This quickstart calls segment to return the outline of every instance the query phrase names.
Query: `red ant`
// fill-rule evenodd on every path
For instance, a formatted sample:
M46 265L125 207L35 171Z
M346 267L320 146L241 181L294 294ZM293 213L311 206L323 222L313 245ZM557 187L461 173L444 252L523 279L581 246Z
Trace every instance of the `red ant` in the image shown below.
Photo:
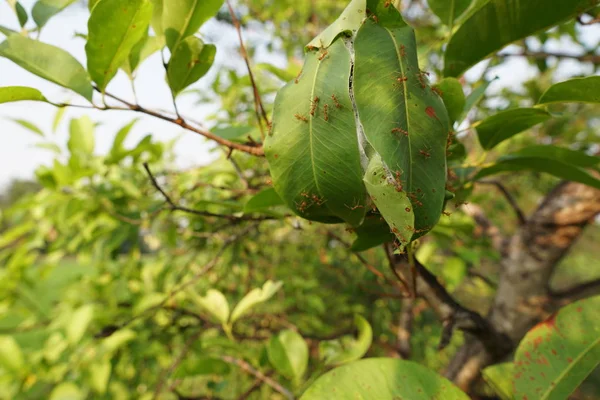
M337 98L333 93L331 96L331 97L335 104L335 107L339 109L340 107L341 109L341 104L339 102Z
M328 51L327 50L323 50L318 58L319 61L321 61L328 55Z
M324 120L327 121L328 121L329 118L328 113L328 104L325 104L323 109L324 111Z
M409 134L408 131L405 130L401 128L394 128L390 131L393 133L398 133L403 135L407 137L408 137Z
M313 100L311 102L310 115L313 116L314 116L316 110L318 105L319 99L319 97L315 96Z
M304 116L297 113L294 116L296 119L304 122L308 122L308 119Z
M427 150L419 150L419 153L424 157L427 159L429 159L431 156L430 152Z

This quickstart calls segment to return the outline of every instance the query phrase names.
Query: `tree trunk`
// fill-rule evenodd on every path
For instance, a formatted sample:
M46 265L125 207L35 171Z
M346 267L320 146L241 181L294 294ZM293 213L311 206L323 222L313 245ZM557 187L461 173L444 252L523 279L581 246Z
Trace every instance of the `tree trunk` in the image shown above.
M576 183L563 182L551 191L533 214L508 241L504 249L501 263L499 287L487 319L494 329L510 338L513 350L526 333L538 322L556 310L560 302L554 301L549 285L554 269L580 236L583 230L600 212L600 190ZM458 384L463 390L469 390L480 374L482 369L501 360L502 356L490 353L479 340L472 336L467 336L467 340L448 367L447 376ZM588 295L598 290L600 285L585 284ZM567 296L560 300L568 300ZM568 290L563 293L574 292Z

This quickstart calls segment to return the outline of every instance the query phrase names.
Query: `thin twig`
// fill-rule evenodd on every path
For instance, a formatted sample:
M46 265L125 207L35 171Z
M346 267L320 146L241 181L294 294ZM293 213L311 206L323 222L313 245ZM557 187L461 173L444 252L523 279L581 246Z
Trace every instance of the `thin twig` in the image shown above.
M496 56L501 58L516 57L527 57L537 59L546 59L551 57L567 59L572 59L577 60L581 62L591 62L595 64L600 64L600 55L590 54L583 54L577 55L565 53L553 52L539 52L523 50L519 53L505 53L497 54Z
M106 96L118 101L126 106L126 108L114 107L115 106L96 107L94 108L101 110L128 110L141 113L152 116L159 119L173 123L185 129L201 135L216 142L221 145L256 156L264 157L264 150L261 145L249 145L233 142L220 137L213 133L204 129L198 128L191 125L181 118L174 118L146 108L139 105L131 103L121 98L109 93L105 93Z
M244 371L248 373L266 384L281 394L287 399L294 400L295 398L291 391L282 386L280 383L274 380L255 368L245 361L228 355L224 355L219 358L228 363L235 365Z
M229 1L227 0L227 4L232 20L234 26L237 32L240 45L240 49L246 65L253 90L255 108L255 112L261 133L262 140L264 141L264 130L260 116L269 127L270 123L266 114L262 101L250 64L249 56L244 43L241 30L241 26Z
M178 356L173 361L170 366L162 371L159 376L157 385L153 396L153 400L157 399L160 394L165 383L168 377L172 375L175 370L181 363L185 358L194 343L200 336L203 332L203 330L199 330L199 331L192 335L185 343L182 350Z
M160 185L150 169L147 163L144 163L143 165L153 185L161 194L171 209L201 216L222 218L231 221L262 221L275 219L274 217L266 216L260 217L244 216L238 217L233 215L212 213L207 211L192 209L187 207L181 206L174 202L170 196L165 191Z
M475 183L481 184L492 185L496 187L503 195L506 199L511 207L514 211L518 219L520 225L524 225L527 221L525 215L519 206L515 198L510 192L503 184L503 183L497 180L482 180Z

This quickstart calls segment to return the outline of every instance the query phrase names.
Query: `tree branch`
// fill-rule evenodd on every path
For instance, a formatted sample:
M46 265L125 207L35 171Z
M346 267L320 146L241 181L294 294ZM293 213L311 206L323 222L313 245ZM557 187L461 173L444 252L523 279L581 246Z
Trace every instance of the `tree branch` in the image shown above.
M255 107L255 112L263 140L264 142L264 132L261 120L261 115L267 125L270 126L270 122L266 114L262 101L250 64L249 56L243 41L240 23L231 5L229 0L227 0L227 4L232 20L234 26L237 32L238 38L239 40L241 53L246 65L253 91Z
M575 55L566 53L554 52L539 52L523 50L519 53L505 53L497 54L496 56L501 58L518 57L525 57L537 59L545 59L551 57L566 59L572 59L577 60L581 62L591 62L595 64L600 64L600 55L591 54L587 54Z
M239 217L233 215L223 214L217 214L206 211L193 209L178 205L172 199L159 184L157 180L151 171L147 163L144 163L143 165L154 187L161 193L171 210L175 210L201 216L222 218L231 221L263 221L276 219L273 217L266 216L262 217L243 216Z
M438 348L443 349L450 343L454 329L458 329L471 334L478 338L488 351L494 354L504 354L511 341L504 335L497 332L481 315L462 306L451 296L433 274L415 258L415 266L417 270L417 292L419 296L425 299L444 324L444 328ZM393 246L387 245L386 249L393 264L393 268L403 275L408 269L408 257L404 254L393 254ZM406 280L407 276L402 277Z
M503 195L511 206L517 217L520 225L526 224L526 218L524 214L513 195L510 192L503 184L503 183L497 180L483 180L475 182L479 184L491 185L495 186Z
M126 106L126 108L113 107L107 105L104 107L94 107L101 110L128 110L145 114L173 123L185 129L201 135L231 149L241 151L256 156L264 157L264 150L261 145L250 145L233 142L218 136L210 131L192 126L183 119L179 117L175 118L157 112L129 102L121 98L106 92L104 94L108 97L118 101Z
M552 300L557 302L561 304L566 304L589 297L600 294L600 278L594 280L578 284L569 288L558 291L550 291L549 294Z
M230 364L234 365L263 382L284 396L287 400L294 400L295 398L291 391L290 391L284 387L278 382L274 380L255 368L245 361L228 355L224 355L219 357L224 361Z

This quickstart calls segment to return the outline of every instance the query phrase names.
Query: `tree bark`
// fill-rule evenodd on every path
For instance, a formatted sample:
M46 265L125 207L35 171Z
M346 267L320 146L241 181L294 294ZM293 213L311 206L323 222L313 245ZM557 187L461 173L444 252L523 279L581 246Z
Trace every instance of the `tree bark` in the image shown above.
M561 302L553 301L549 283L555 268L577 240L586 226L600 213L600 190L579 183L563 182L556 186L546 197L533 214L509 239L501 262L499 286L487 320L495 330L510 339L510 346L513 350L526 333L537 323L556 310ZM447 369L447 376L454 381L464 390L469 390L480 375L482 369L501 360L504 356L498 353L494 354L475 337L468 336L465 345L460 349ZM588 294L592 294L593 290L600 291L600 286L595 281L586 285Z

